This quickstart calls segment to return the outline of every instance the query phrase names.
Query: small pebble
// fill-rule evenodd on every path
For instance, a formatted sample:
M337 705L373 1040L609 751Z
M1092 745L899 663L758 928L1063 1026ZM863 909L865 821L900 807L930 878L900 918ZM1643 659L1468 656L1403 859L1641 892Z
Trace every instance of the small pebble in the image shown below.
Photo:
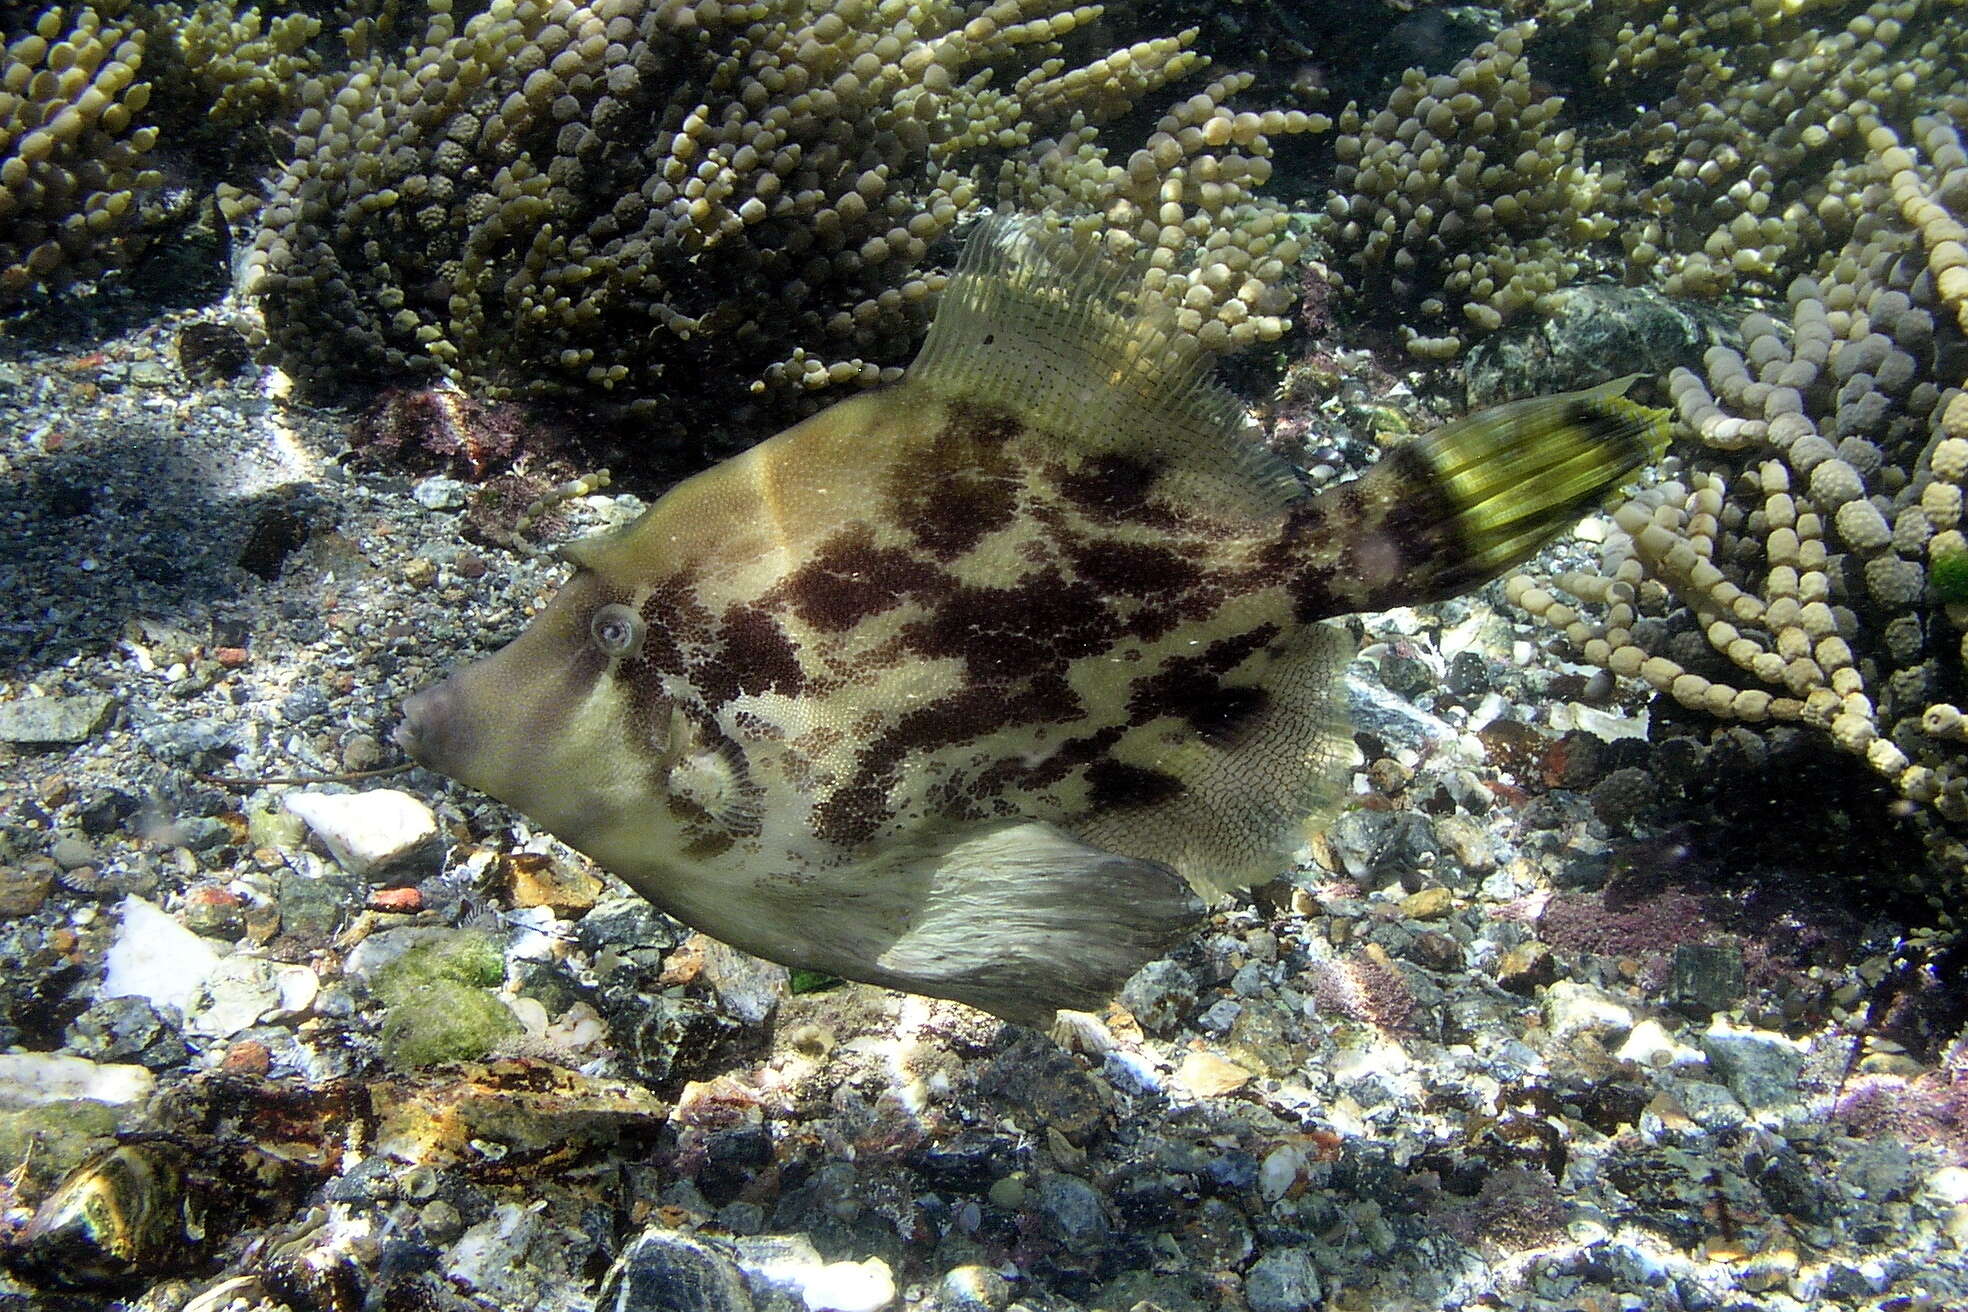
M82 838L72 835L63 835L50 846L49 856L65 870L71 870L96 863L96 852L93 846Z
M1419 890L1404 897L1399 905L1401 915L1407 919L1422 921L1438 920L1449 914L1453 907L1453 896L1448 888L1438 885Z

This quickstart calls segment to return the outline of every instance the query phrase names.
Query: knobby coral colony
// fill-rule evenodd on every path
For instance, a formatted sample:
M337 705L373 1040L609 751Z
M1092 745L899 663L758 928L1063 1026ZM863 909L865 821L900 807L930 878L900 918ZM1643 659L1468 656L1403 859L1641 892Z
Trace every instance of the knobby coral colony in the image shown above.
M1853 216L1848 240L1788 285L1783 311L1750 315L1743 324L1744 349L1710 348L1702 372L1676 368L1668 386L1687 434L1677 469L1618 508L1599 571L1561 576L1556 584L1578 607L1520 575L1507 583L1509 597L1567 635L1587 660L1643 680L1683 705L1731 722L1789 721L1822 731L1927 811L1930 842L1956 893L1968 853L1959 828L1968 818L1968 719L1963 713L1968 614L1960 593L1963 489L1968 468L1968 252L1968 161L1958 123L1968 119L1968 104L1956 99L1949 117L1918 116L1907 139L1869 110L1854 120L1870 147L1866 176L1840 202Z
M1278 204L1250 194L1270 175L1269 135L1325 126L1300 111L1235 112L1225 103L1251 80L1229 73L1173 107L1139 151L1111 159L1095 127L1207 62L1189 49L1195 31L1137 42L1074 65L1103 6L1020 0L965 6L945 0L602 0L590 5L502 0L459 24L444 0L434 0L423 43L306 85L292 160L273 183L250 266L277 354L292 368L370 378L442 373L482 393L619 393L634 415L660 420L679 401L799 397L822 386L892 380L920 337L941 281L931 249L985 198L1059 213L1123 250L1147 247L1158 292L1182 304L1186 329L1219 350L1281 334L1282 274L1300 255Z
M0 53L0 307L37 285L57 288L127 262L162 221L154 202L167 177L154 163L167 122L180 152L201 149L239 161L235 133L293 112L303 75L322 62L308 44L323 32L321 20L301 12L268 19L255 8L236 13L226 0L142 5L111 1L42 10ZM364 22L343 33L350 37L369 28Z

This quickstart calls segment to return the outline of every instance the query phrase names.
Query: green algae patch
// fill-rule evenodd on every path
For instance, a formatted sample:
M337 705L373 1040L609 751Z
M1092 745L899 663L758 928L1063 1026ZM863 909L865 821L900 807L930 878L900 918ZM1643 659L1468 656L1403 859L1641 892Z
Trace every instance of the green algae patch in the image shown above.
M1936 555L1929 564L1929 579L1939 599L1949 605L1968 603L1968 552L1957 551Z
M472 931L461 931L415 946L377 971L372 988L385 1004L392 1007L422 999L432 987L444 983L487 989L503 983L505 966L502 947L492 936Z
M483 1058L502 1042L519 1034L522 1028L510 1009L488 990L441 978L427 983L416 995L392 1004L385 1016L381 1034L382 1055L386 1064L397 1071Z
M482 1058L522 1029L513 1013L490 990L504 980L505 964L501 945L493 936L464 930L417 946L377 971L372 988L386 1007L381 1033L382 1057L391 1069L404 1070Z
M117 1109L100 1101L77 1099L44 1103L22 1109L0 1112L0 1176L14 1178L18 1172L38 1189L48 1188L113 1141L119 1127Z

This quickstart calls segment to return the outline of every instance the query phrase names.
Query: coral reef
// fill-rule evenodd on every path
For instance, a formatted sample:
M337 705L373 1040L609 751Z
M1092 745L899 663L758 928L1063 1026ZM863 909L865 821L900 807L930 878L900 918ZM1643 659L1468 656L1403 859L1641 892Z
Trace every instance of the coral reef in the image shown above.
M1182 307L1185 326L1217 350L1280 334L1278 279L1300 253L1278 205L1251 195L1270 175L1269 136L1324 125L1301 112L1235 112L1228 103L1250 79L1227 74L1175 105L1126 162L1111 161L1096 128L1205 62L1188 48L1195 32L1135 42L1079 64L1102 7L1016 0L970 9L945 0L845 0L772 6L707 0L504 1L461 23L437 0L422 42L306 85L293 158L271 187L249 273L279 360L309 382L446 376L482 395L613 394L639 417L684 423L677 402L795 401L820 387L881 382L910 354L941 281L938 244L985 199L1054 210L1125 250L1147 247L1157 291Z
M1958 826L1968 819L1968 762L1963 759L1963 631L1968 612L1929 584L1930 561L1943 575L1966 546L1959 526L1968 461L1968 256L1960 214L1968 209L1968 156L1954 121L1921 116L1907 141L1879 118L1866 118L1870 173L1848 243L1789 284L1785 317L1754 313L1743 322L1744 349L1710 348L1703 373L1678 368L1668 382L1681 421L1694 436L1668 475L1618 508L1598 571L1566 574L1556 584L1577 606L1521 575L1506 584L1510 599L1567 635L1586 660L1647 683L1686 707L1724 721L1797 723L1824 733L1938 818L1932 842L1944 868L1959 872L1968 857Z
M1333 193L1326 204L1325 232L1360 277L1355 289L1398 317L1403 345L1418 359L1449 359L1460 353L1467 329L1488 332L1541 297L1575 281L1589 265L1580 252L1615 231L1611 197L1623 179L1584 161L1574 129L1550 130L1564 109L1562 97L1536 95L1525 40L1533 24L1511 26L1446 73L1430 77L1411 67L1378 112L1366 117L1354 102L1339 115Z
M1851 236L1866 212L1875 151L1868 124L1904 124L1968 96L1968 74L1958 57L1968 32L1960 4L1881 0L1863 8L1711 0L1690 5L1561 5L1504 29L1444 74L1411 68L1377 111L1353 101L1338 115L1332 195L1326 200L1322 230L1355 276L1355 290L1420 359L1445 359L1576 281L1598 279L1652 284L1673 295L1774 294Z
M120 260L138 220L142 198L161 184L162 176L143 162L157 141L157 128L138 122L151 97L151 84L138 80L147 37L142 30L102 18L93 8L81 8L70 18L58 6L41 13L30 30L9 43L0 55L0 305L36 284L58 286L71 279L91 276Z

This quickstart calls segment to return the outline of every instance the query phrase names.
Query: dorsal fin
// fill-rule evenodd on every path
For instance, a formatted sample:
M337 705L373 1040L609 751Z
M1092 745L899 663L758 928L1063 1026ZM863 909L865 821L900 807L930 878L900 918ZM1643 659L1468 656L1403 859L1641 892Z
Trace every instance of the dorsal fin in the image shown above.
M989 402L1083 453L1132 454L1179 472L1184 490L1225 508L1270 512L1296 499L1302 490L1288 464L1257 445L1253 427L1237 399L1210 381L1212 360L1191 335L1180 331L1170 306L1143 288L1144 265L1124 263L1034 215L996 215L980 224L968 241L958 268L943 292L928 338L906 377L938 394Z

